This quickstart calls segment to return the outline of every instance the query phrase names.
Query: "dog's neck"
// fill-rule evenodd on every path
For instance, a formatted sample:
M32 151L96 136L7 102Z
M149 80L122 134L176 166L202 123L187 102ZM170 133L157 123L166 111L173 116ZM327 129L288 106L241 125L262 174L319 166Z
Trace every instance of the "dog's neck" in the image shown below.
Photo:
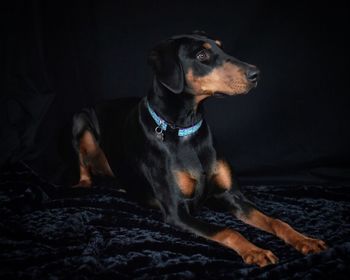
M157 114L167 122L178 127L189 127L195 124L203 118L203 110L201 104L197 105L195 101L194 95L184 92L177 94L172 92L155 80L152 89L150 90L147 98L150 105Z

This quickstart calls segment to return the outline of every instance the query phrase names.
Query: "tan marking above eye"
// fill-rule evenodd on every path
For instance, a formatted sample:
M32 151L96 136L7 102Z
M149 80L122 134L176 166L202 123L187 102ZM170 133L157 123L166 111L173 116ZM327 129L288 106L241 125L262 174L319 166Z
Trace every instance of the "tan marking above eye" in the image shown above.
M207 42L203 44L203 47L207 49L211 49L213 47L209 44L211 43L207 43Z
M193 195L195 191L195 187L197 182L196 177L192 174L186 171L174 171L175 175L176 181L179 187L181 192L184 196L189 197L193 196Z
M222 42L218 40L215 40L215 43L220 47L222 47Z
M232 187L232 176L231 169L227 162L223 161L224 160L220 160L216 162L214 170L212 177L213 182L219 187L226 190L230 190Z

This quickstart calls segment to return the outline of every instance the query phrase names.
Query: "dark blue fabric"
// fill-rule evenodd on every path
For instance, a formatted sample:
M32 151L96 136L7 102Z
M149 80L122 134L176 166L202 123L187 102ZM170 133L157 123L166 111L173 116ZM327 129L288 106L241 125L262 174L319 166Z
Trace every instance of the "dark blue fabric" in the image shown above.
M254 186L244 187L245 193L263 210L270 215L282 218L303 233L323 239L330 245L330 249L320 254L304 256L272 235L260 231L244 224L225 213L217 213L205 209L199 214L200 218L209 222L233 227L258 246L272 250L280 259L280 263L262 269L244 264L236 253L217 244L163 223L160 211L145 208L128 199L125 194L114 187L101 185L88 190L74 189L50 184L46 182L24 165L16 165L3 170L0 175L0 279L90 279L94 278L109 279L246 279L347 279L350 272L350 197L345 187L297 186L284 187L274 186Z

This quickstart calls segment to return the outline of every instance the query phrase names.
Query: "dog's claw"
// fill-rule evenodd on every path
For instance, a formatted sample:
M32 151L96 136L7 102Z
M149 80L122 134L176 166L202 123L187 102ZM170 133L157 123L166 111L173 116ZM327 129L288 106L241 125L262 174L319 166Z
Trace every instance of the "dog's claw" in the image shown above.
M321 240L311 238L307 237L300 240L295 243L294 246L298 251L305 255L312 253L318 253L323 251L327 249L328 248L325 242Z
M259 266L260 267L264 267L271 264L275 264L278 263L278 259L271 251L258 248L257 249L253 249L243 253L241 256L246 264L254 264Z

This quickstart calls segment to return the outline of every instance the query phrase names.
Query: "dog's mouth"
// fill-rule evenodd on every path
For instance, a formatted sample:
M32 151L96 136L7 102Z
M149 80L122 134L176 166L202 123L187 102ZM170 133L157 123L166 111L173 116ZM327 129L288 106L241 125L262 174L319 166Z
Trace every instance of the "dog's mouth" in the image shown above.
M218 98L223 98L231 96L240 95L244 95L248 93L253 89L257 87L257 82L253 82L255 83L250 83L247 85L241 86L236 88L236 91L230 92L220 92L222 91L215 92L211 95Z
M258 81L253 82L251 83L252 87L252 88L256 88L258 84Z
M220 98L224 98L229 96L231 95L224 93L220 92L216 92L212 95L215 97Z

